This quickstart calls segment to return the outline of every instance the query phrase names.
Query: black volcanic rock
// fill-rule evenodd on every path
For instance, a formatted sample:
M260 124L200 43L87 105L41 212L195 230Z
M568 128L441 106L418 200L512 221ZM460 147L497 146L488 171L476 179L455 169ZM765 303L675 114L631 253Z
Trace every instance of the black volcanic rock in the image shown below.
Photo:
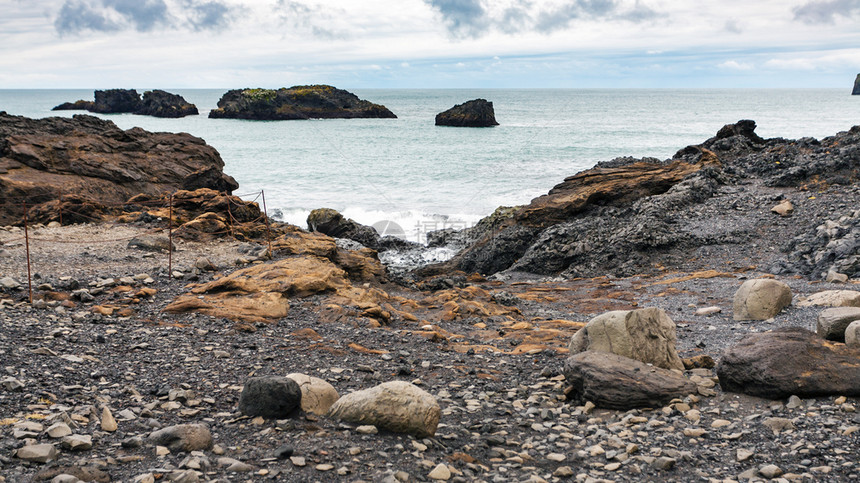
M384 106L360 99L350 92L326 85L310 85L308 86L297 86L275 90L265 89L239 89L231 90L224 94L218 103L218 108L209 112L209 118L226 118L256 120L293 120L315 118L397 118L394 114Z
M459 234L446 237L461 251L447 262L423 267L414 273L422 278L459 271L485 274L522 272L571 278L651 273L658 267L716 268L698 261L714 259L715 254L732 261L741 252L749 264L755 263L776 274L799 274L822 278L830 269L855 278L860 272L860 156L860 125L825 139L764 139L756 134L754 121L742 120L726 126L702 144L686 147L669 160L623 158L603 163L568 178L527 205L507 210L504 216L492 216ZM782 200L792 201L796 210L791 222L770 212Z
M128 113L167 118L176 118L199 114L196 106L187 102L183 97L160 90L146 91L142 99L135 89L112 89L110 90L96 90L94 94L95 102L80 100L73 103L66 102L57 106L51 110L84 110L97 113Z
M133 113L140 109L141 105L140 95L133 89L111 89L103 91L97 90L94 93L95 101L91 112L102 113Z
M78 100L74 102L66 102L61 104L57 106L52 109L53 111L68 110L83 110L92 111L94 105L93 101Z
M161 90L145 91L139 108L134 114L148 115L165 118L176 118L199 114L195 105L189 103L181 96Z
M855 80L854 86L853 88L852 95L860 95L860 74L858 74Z
M440 126L467 127L490 127L499 125L494 116L493 103L483 99L475 99L462 104L457 105L448 110L438 114L435 119L435 125Z

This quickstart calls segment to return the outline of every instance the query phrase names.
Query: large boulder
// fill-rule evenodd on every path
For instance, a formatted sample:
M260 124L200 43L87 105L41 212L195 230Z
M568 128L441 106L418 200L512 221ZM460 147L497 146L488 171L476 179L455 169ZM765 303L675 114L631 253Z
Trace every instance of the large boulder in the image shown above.
M860 321L860 307L838 307L826 309L820 313L817 322L816 331L819 336L826 339L841 342L846 342L846 329L853 321Z
M296 381L290 378L279 376L263 376L261 377L253 377L247 380L241 393L238 405L239 411L246 415L254 417L259 416L272 419L281 419L289 417L295 409L300 408L302 393L300 386Z
M770 279L755 279L745 281L735 293L733 305L734 320L767 320L779 314L783 309L791 304L792 294L790 287L784 283Z
M697 391L697 385L676 372L646 364L639 361L606 352L586 351L568 358L564 365L563 373L569 386L568 397L578 403L589 401L602 408L625 410L642 407L660 407L675 398L683 397Z
M807 297L799 302L797 306L806 307L816 306L837 307L860 307L860 291L846 290L828 290L826 291L818 292Z
M850 347L860 348L860 320L855 320L848 325L845 330L844 336L845 340L845 344Z
M490 127L498 125L494 115L493 103L483 99L476 99L455 106L435 116L435 125L440 126L469 127Z
M796 327L778 329L771 332L749 334L734 346L725 351L717 367L717 374L723 391L743 393L764 398L778 399L796 395L802 398L835 395L860 396L860 349L826 341L810 331Z
M595 351L611 353L667 369L684 370L684 366L676 351L676 326L663 310L658 308L647 308L629 311L612 311L596 317L590 321L572 337L569 346L570 355L586 351Z
M335 388L329 383L322 379L307 375L298 373L293 373L286 376L298 383L301 390L301 408L304 412L319 415L325 415L331 407L340 397Z
M328 414L331 418L364 425L373 425L378 428L394 432L411 434L418 437L432 437L435 433L441 413L438 403L432 395L412 384L402 381L390 381L369 389L357 391L342 397L331 407Z
M168 447L171 451L182 452L187 452L210 449L213 445L213 437L207 425L199 423L190 423L188 424L182 424L166 427L153 432L149 435L148 440L151 444Z
M30 207L73 195L97 203L118 205L139 194L157 196L180 189L188 176L204 170L214 170L195 185L209 183L213 189L235 186L235 181L223 174L224 163L217 151L201 139L186 133L149 132L139 128L121 130L113 122L86 115L76 115L71 118L54 117L34 119L0 113L0 225L15 223L22 218L25 204Z
M336 238L346 238L360 243L366 247L375 249L380 246L380 236L374 228L359 224L352 219L348 219L335 210L327 208L314 209L308 216L307 219L308 230L318 232Z
M308 85L276 89L239 89L231 90L224 94L218 102L217 108L210 111L209 117L257 120L295 120L315 118L397 118L394 114L384 106L360 99L352 93L327 85Z

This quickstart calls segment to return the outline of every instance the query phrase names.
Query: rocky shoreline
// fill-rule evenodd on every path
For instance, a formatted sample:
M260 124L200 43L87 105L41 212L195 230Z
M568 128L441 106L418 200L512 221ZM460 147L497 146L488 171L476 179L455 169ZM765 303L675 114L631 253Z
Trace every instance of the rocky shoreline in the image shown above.
M451 261L400 274L387 271L376 251L417 250L382 240L335 213L319 210L308 223L345 239L277 223L263 225L258 206L207 188L177 193L173 218L158 195L128 203L96 224L37 224L26 241L21 226L0 227L0 368L0 481L747 481L847 481L860 478L856 389L860 386L850 362L860 356L847 327L828 305L860 305L857 273L858 159L854 154L860 127L824 140L761 140L744 120L666 161L618 159L574 176L528 206L500 210L470 231L438 234L433 243L458 245L464 249ZM794 367L778 357L802 353L803 381L791 379ZM35 300L28 301L26 246L30 245ZM382 404L381 392L414 409L404 414ZM333 389L340 397L335 410L321 406ZM769 389L780 370L789 378ZM172 241L177 246L170 259L164 250ZM602 350L604 332L613 348Z

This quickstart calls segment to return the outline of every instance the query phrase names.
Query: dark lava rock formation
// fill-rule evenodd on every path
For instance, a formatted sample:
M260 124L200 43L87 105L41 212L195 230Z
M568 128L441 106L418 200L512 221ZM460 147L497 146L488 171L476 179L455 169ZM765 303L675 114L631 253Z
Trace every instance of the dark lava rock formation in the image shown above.
M73 103L66 102L57 106L52 110L85 110L97 113L128 113L167 118L177 118L192 115L197 115L198 111L195 105L189 103L181 96L161 90L146 91L142 99L135 89L113 89L109 90L96 90L94 94L95 102L79 100Z
M145 91L139 108L134 114L148 115L156 117L169 118L177 118L199 114L198 110L195 105L189 103L181 96L161 90Z
M704 266L704 260L721 260L735 268L754 265L778 274L800 274L817 278L832 270L856 277L860 270L860 126L824 139L763 139L755 134L755 122L746 120L723 127L716 136L701 144L684 148L669 160L619 158L574 175L525 206L501 209L474 227L458 233L440 233L432 242L464 247L451 261L418 269L416 276L430 276L457 271L491 274L504 271L563 276L568 278L651 273L667 267L693 270L731 267ZM794 203L794 215L783 218L770 210L784 199Z
M218 108L209 112L209 118L226 118L256 120L294 120L314 118L397 118L394 114L384 106L360 99L350 92L326 85L310 85L308 86L297 86L275 90L265 89L239 89L231 90L224 94L218 103Z
M438 114L435 119L435 125L440 126L467 127L490 127L499 125L495 118L494 113L493 103L483 99L475 99L462 104L457 105L448 110Z
M121 130L112 122L87 115L76 115L71 118L52 117L41 119L32 119L0 113L0 225L20 222L25 204L29 207L74 195L88 202L107 204L124 202L136 194L157 195L181 189L208 188L230 192L239 186L234 179L222 172L224 164L218 152L201 139L185 133L152 133L139 128Z
M853 88L852 95L860 95L860 75L859 73L855 79L854 87Z
M308 230L321 233L332 237L352 240L364 246L381 252L391 249L400 249L415 248L420 245L392 236L382 236L372 227L362 225L351 219L346 218L335 210L327 208L320 208L312 211L307 218Z

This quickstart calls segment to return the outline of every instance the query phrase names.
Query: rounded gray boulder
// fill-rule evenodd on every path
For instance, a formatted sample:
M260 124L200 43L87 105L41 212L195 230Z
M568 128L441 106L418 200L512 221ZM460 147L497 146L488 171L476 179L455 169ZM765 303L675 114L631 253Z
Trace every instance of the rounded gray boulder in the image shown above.
M744 282L735 294L733 306L734 320L767 320L777 315L786 307L790 305L793 297L790 287L784 283L770 279L755 279Z

